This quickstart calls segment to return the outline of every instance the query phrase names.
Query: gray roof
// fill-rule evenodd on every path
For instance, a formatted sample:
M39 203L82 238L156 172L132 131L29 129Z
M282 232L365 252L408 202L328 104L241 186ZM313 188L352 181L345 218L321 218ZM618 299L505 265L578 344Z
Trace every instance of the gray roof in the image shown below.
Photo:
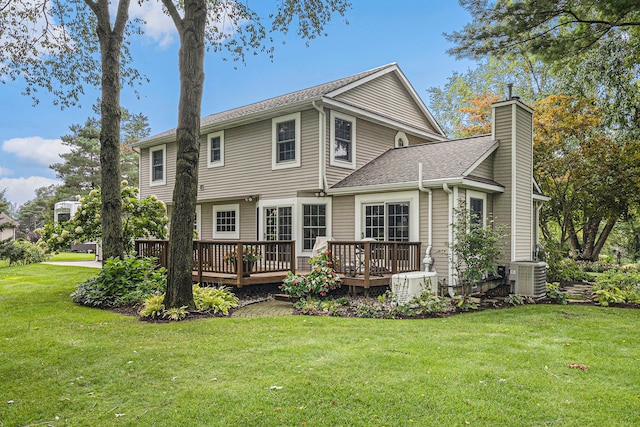
M498 143L488 135L440 142L427 143L401 148L391 149L381 155L331 187L332 189L371 186L390 184L413 183L418 181L419 163L423 163L423 181L448 179L465 178L475 181L497 185L494 181L468 175L472 166L495 149Z
M18 226L18 222L13 219L6 214L1 212L0 213L0 225L3 224L9 223L10 225L8 226L12 227L16 227Z
M392 63L347 77L280 96L207 116L201 119L201 127L204 127L258 113L297 103L303 101L321 97L357 81L365 78L390 67L396 67L396 63ZM175 134L176 128L152 136L140 141L133 145L139 145L143 144L147 141Z

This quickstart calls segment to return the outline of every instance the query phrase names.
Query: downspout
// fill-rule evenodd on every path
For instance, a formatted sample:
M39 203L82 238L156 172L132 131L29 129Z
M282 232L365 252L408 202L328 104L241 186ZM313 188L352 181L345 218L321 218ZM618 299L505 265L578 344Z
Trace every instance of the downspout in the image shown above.
M450 244L453 243L453 199L453 191L449 187L447 183L443 183L443 191L448 194L448 240ZM448 272L448 292L450 297L454 297L453 283L453 254L451 254L448 261L449 265Z
M319 113L319 165L318 188L325 193L328 187L326 173L326 114L321 106L318 106L317 101L312 101L312 105Z
M432 241L432 198L433 194L431 188L425 188L423 184L423 164L421 161L418 166L419 166L418 188L422 192L427 193L428 197L428 243L423 262L425 266L425 271L432 271L434 260L431 256L433 242Z

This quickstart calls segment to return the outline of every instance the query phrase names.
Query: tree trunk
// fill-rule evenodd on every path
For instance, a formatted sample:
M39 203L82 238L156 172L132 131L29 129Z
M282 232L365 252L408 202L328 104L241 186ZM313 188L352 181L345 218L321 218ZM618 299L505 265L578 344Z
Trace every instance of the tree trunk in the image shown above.
M122 215L120 159L120 123L121 119L120 96L121 89L120 74L120 59L125 24L128 19L127 11L129 6L129 0L121 0L118 9L118 14L113 31L111 27L109 5L106 0L95 3L96 7L92 8L98 20L97 31L100 44L102 75L100 153L101 177L101 191L102 197L101 216L103 262L109 257L122 257L124 253L124 247L122 225Z
M617 221L616 219L610 219L605 226L599 236L596 243L595 243L591 261L598 261L600 253L603 247L615 225Z
M198 185L198 168L200 145L200 118L204 79L204 40L207 11L205 0L185 0L184 5L184 16L178 28L181 40L181 46L179 52L180 92L178 125L176 133L177 145L176 175L173 196L169 250L167 290L164 302L165 307L193 307L192 281L193 257L192 253L193 225Z

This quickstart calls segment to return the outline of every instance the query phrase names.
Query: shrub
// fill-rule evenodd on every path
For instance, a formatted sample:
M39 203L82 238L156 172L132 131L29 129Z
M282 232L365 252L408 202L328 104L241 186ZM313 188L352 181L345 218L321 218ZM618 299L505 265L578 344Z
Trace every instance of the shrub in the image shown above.
M225 287L202 287L197 284L193 284L193 294L196 311L202 313L221 313L225 315L229 315L229 310L238 306L238 298ZM182 320L189 314L188 307L184 307L165 309L163 302L165 295L164 293L149 297L144 301L144 305L139 314L142 318L154 319L163 318L171 320Z
M146 318L154 319L162 317L165 309L163 302L164 298L164 294L160 294L149 297L145 300L143 307L139 314L141 317Z
M552 281L556 282L566 282L583 281L588 279L588 275L580 268L576 261L570 258L564 258L556 262L550 262L547 267L547 278Z
M0 242L0 259L4 259L8 261L9 265L18 264L24 265L46 261L50 257L42 246L23 240L12 240L8 239Z
M150 258L141 259L133 257L126 257L122 259L116 258L109 258L100 272L97 276L79 284L77 289L72 295L74 302L84 305L105 308L127 306L135 306L143 303L145 299L152 295L162 293L166 288L166 277L164 268L158 268L154 260Z
M223 313L224 315L228 315L230 309L238 306L238 298L225 287L201 287L196 283L193 287L193 296L196 309L201 312Z
M568 303L567 298L568 300L566 293L560 291L560 287L559 283L555 282L553 283L546 283L546 295L549 300L554 303L564 305Z
M308 261L312 264L312 272L304 276L298 275L288 272L280 288L285 294L294 297L301 297L307 295L315 295L323 297L340 286L340 281L339 277L333 268L333 264L328 250L316 257L312 258Z
M640 303L640 273L632 270L624 271L612 270L604 273L597 278L593 290L594 299L604 306L622 303L631 303L635 304Z
M522 296L514 294L509 294L508 296L504 298L504 302L513 306L524 305L525 301Z

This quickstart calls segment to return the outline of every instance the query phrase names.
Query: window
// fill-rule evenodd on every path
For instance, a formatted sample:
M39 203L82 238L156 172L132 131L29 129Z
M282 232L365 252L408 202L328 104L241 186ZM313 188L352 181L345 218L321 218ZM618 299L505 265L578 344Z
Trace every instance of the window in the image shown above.
M167 146L163 145L150 148L150 186L159 185L166 185L166 147Z
M355 169L356 137L356 122L354 117L348 116L337 112L331 111L331 152L330 161L331 165Z
M272 155L272 169L280 169L300 166L300 112L289 115L273 119L272 122L272 138L273 142Z
M397 202L395 203L385 203L365 205L365 220L364 237L368 238L372 238L377 240L403 242L409 241L409 202Z
M231 205L218 205L213 207L213 238L232 239L239 239L239 205L235 204Z
M303 204L303 250L308 251L312 250L316 240L316 237L320 236L327 237L326 204Z
M224 131L221 131L213 133L207 135L207 151L208 155L207 160L207 164L209 168L213 167L224 166Z
M398 148L405 147L409 146L409 142L408 138L404 132L398 132L395 137L395 147Z
M471 216L470 220L471 224L481 224L483 227L486 226L486 194L469 190L467 192L467 207Z
M266 240L292 240L292 207L288 206L289 207L271 207L265 208L265 226Z

